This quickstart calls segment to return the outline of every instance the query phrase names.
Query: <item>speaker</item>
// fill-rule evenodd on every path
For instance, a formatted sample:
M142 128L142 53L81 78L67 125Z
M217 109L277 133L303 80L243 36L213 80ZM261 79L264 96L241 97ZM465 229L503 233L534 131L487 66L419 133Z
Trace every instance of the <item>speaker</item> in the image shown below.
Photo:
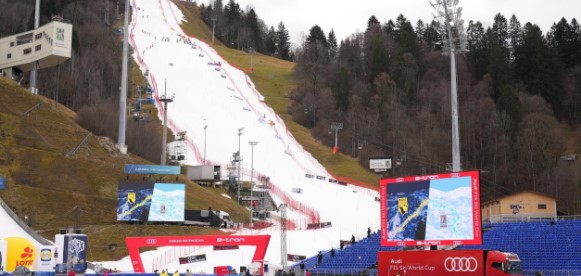
M82 234L82 230L80 229L75 229L74 232L76 234Z
M66 234L67 232L67 230L65 229L61 229L60 231L59 229L59 234Z

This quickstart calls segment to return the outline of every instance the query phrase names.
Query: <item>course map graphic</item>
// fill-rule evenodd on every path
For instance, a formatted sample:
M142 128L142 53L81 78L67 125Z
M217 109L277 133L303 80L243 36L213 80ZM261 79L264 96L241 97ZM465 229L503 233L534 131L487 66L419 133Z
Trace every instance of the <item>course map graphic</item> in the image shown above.
M425 240L426 223L429 195L429 181L423 181L419 182L390 184L387 195L387 210L389 219L388 226L388 239L396 241L413 240Z

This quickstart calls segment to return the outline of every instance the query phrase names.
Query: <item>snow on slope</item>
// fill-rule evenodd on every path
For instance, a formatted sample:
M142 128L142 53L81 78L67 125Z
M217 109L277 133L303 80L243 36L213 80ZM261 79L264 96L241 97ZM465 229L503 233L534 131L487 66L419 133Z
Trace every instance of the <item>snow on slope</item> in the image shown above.
M340 239L349 239L352 234L358 235L364 233L368 227L379 229L379 203L374 200L377 192L349 185L345 186L329 183L330 175L317 160L302 148L287 130L282 120L263 102L263 98L245 73L228 63L207 44L185 34L178 24L184 17L177 7L167 0L132 0L133 14L130 29L130 39L136 59L144 72L148 71L148 80L154 88L156 100L167 93L168 98L175 95L174 102L168 105L168 124L174 132L187 131L187 147L186 164L195 165L202 164L204 142L206 145L206 158L209 163L224 165L229 164L233 153L238 151L239 143L243 161L242 180L250 180L251 162L254 168L254 176L267 176L278 191L289 197L286 201L299 208L289 208L289 216L302 230L288 231L288 253L312 256L319 250L338 247ZM236 266L248 264L252 254L241 249L236 257L230 257L225 260L215 253L205 263L189 264L194 271L210 271L213 265L226 264ZM279 229L274 228L259 231L241 230L238 234L271 234L272 238L266 257L273 265L281 262ZM314 221L331 222L332 228L305 231L306 224ZM250 141L258 141L252 159ZM306 177L306 173L324 177L324 181ZM273 195L276 203L283 203L282 194ZM292 193L292 188L302 188L302 194ZM204 125L207 125L207 140L204 141ZM178 264L167 265L171 272ZM238 129L243 127L242 135L238 137ZM157 101L160 111L164 107ZM153 267L145 264L146 270Z

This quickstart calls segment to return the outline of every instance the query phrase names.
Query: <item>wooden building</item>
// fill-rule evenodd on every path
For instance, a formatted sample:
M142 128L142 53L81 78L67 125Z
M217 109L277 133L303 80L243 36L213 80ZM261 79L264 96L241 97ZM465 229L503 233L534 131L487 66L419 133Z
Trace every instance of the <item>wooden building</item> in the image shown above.
M557 199L554 197L534 191L525 191L501 197L481 204L481 209L482 221L485 223L507 222L514 221L525 221L551 219L556 219L557 215L556 203Z

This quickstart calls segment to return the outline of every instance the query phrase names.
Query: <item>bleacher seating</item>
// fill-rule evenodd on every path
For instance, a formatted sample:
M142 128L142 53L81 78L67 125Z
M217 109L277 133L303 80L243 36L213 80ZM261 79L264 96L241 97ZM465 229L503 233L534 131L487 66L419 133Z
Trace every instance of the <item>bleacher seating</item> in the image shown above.
M540 270L581 270L581 220L560 220L556 221L522 222L491 224L483 225L483 229L487 230L483 233L483 246L463 246L458 249L492 249L513 252L518 254L523 264L523 270L531 271Z
M559 220L555 221L522 222L491 224L483 224L483 246L462 246L457 249L483 249L498 250L517 253L521 259L523 270L528 271L562 271L566 270L581 271L581 220ZM341 250L335 247L335 256L331 257L330 250L323 251L323 259L321 264L317 265L317 255L303 261L306 268L310 270L313 275L322 274L349 274L358 273L368 269L372 275L376 264L378 251L386 251L401 250L401 248L391 247L380 247L380 233L375 231L371 236ZM299 266L298 262L295 266Z

